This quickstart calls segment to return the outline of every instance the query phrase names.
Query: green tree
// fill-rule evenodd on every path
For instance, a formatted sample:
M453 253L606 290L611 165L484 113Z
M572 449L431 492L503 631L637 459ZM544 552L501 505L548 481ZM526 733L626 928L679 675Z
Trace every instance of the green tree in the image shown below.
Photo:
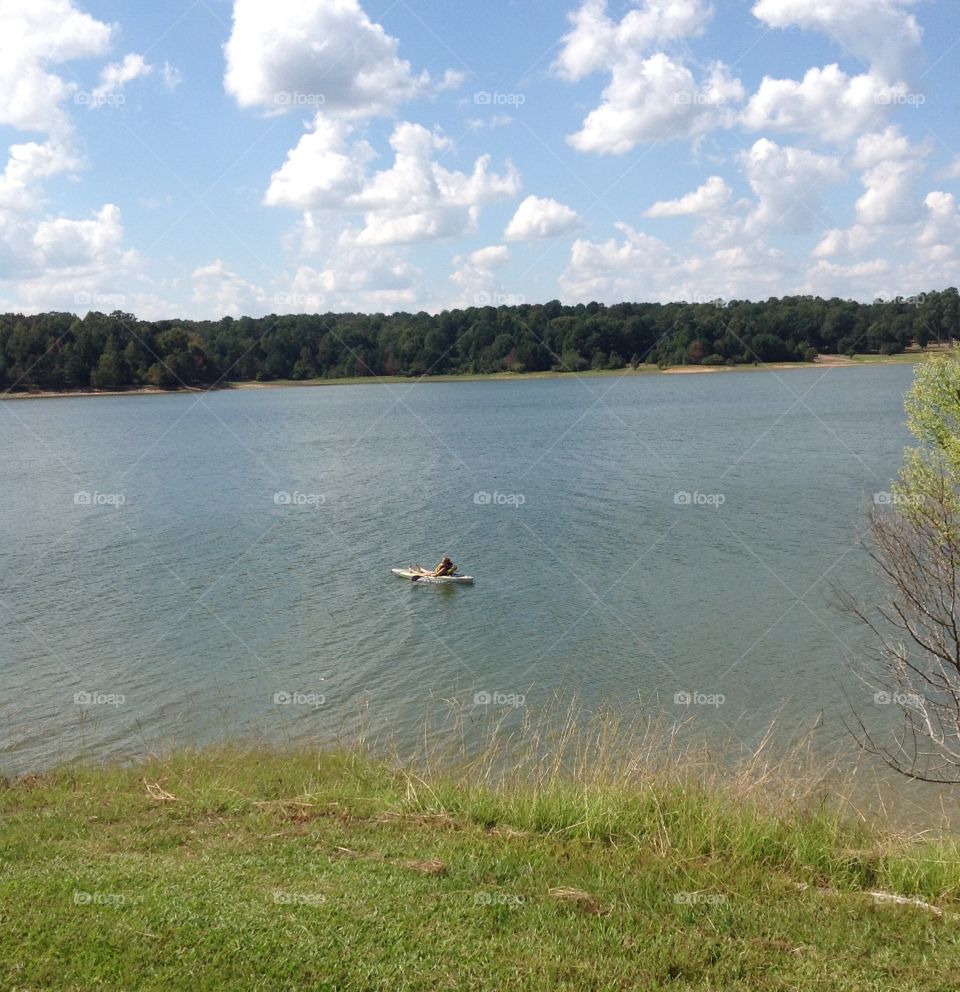
M884 591L881 603L864 607L845 594L842 606L869 630L874 647L861 672L876 694L897 705L899 720L893 731L868 725L870 721L858 716L858 737L862 745L903 775L929 782L960 784L960 358L950 355L919 365L905 405L916 446L908 449L892 493L880 495L871 514L869 552Z

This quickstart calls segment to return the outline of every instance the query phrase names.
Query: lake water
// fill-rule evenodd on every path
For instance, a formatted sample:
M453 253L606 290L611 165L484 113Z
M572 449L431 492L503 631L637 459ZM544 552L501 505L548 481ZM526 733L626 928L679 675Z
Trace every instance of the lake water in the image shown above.
M874 493L888 489L906 443L902 398L912 379L911 366L886 366L773 372L235 390L208 394L7 401L3 405L0 546L0 774L40 768L62 758L134 757L164 742L199 743L250 732L276 739L331 739L363 720L370 731L409 741L431 706L449 698L488 711L577 694L585 704L657 706L751 740L777 711L801 725L822 716L825 741L844 736L844 653L857 648L857 634L834 612L833 586L861 586L868 570L857 540ZM390 566L434 562L445 552L478 581L473 588L420 587L394 578ZM691 693L690 706L674 703L677 693Z

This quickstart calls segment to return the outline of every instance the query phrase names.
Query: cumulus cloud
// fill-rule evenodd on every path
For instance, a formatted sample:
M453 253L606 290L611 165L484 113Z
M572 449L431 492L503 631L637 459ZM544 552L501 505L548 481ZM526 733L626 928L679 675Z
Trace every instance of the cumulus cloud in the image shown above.
M863 132L884 122L891 108L909 97L906 83L891 84L872 72L850 77L834 63L823 68L814 67L808 70L801 81L764 77L758 90L751 98L742 116L742 122L750 131L772 130L806 134L830 143L847 143Z
M820 32L890 79L904 79L907 67L919 51L923 31L909 10L917 0L758 0L752 9L755 17L774 29L796 27Z
M31 0L31 3L6 3L0 11L0 35L3 39L3 57L0 61L0 122L25 131L60 132L68 129L68 121L61 104L77 90L76 84L66 81L51 71L50 66L78 59L95 57L108 51L113 28L74 8L73 0Z
M8 162L0 179L0 212L8 211L15 214L22 215L35 212L39 206L39 193L37 185L40 180L59 173L79 169L80 162L70 145L59 139L52 139L42 143L32 141L10 145Z
M392 165L371 175L367 169L377 154L367 140L356 137L356 125L320 114L272 178L264 200L267 205L293 207L304 211L303 238L323 250L329 250L327 234L333 225L320 221L324 212L337 211L343 218L359 214L363 223L340 229L339 246L376 247L459 236L474 231L483 205L518 194L521 177L509 162L503 174L493 171L489 154L477 158L470 173L442 167L437 157L453 152L453 142L439 130L404 121L396 124L388 141L395 155Z
M754 295L764 297L794 274L788 258L780 251L767 247L759 240L706 253L677 253L662 241L619 222L617 227L621 235L601 242L579 239L572 245L569 263L559 279L563 298L572 301L596 300L610 303L630 299L645 299L663 302L674 300L702 301Z
M581 151L622 155L640 143L696 137L714 128L731 125L737 117L733 106L744 98L742 83L730 76L726 66L716 63L707 78L699 82L685 65L664 53L657 53L647 58L629 57L614 64L611 82L602 92L603 103L587 115L580 130L568 138L571 145Z
M451 305L467 307L498 305L502 302L507 302L506 294L502 293L496 272L510 261L510 249L504 245L492 245L473 251L465 259L459 256L454 258L455 271L451 274L450 279L459 289L459 296ZM510 302L523 302L518 299Z
M309 130L289 153L283 166L273 174L264 201L268 206L288 206L305 210L342 206L347 197L361 190L363 183L366 164L376 155L367 141L356 141L351 145L348 140L354 131L346 122L339 122L318 114Z
M241 107L258 107L273 113L322 107L330 114L357 117L389 113L401 103L426 91L430 82L427 72L414 76L409 63L399 57L397 40L388 35L380 24L372 22L356 0L234 0L232 33L225 46L226 64L225 87ZM440 83L441 87L455 85L458 80L448 76Z
M567 16L573 28L562 40L563 48L554 65L559 75L570 81L577 81L595 72L607 69L612 60L632 51L641 51L653 44L662 44L674 40L701 34L712 15L712 6L699 0L642 0L617 23L608 17L606 0L585 0L581 7Z
M866 226L908 223L917 219L920 213L920 200L915 190L916 181L924 168L929 149L927 145L913 146L897 127L891 126L881 132L865 134L858 140L852 159L853 166L864 170L862 177L865 192L855 203L857 221Z
M960 214L958 210L956 197L952 194L942 191L931 191L924 200L925 213L923 225L918 238L920 244L934 257L940 257L956 251L960 240Z
M696 190L678 199L666 201L658 201L645 212L646 217L666 217L707 214L715 212L723 208L732 197L732 190L720 176L712 176Z
M222 259L217 259L207 265L198 267L192 273L193 291L192 298L204 315L214 319L225 315L235 317L262 313L269 298L265 291L251 283L229 268Z
M570 260L560 279L561 288L566 297L578 300L601 300L658 298L661 284L667 272L678 267L680 263L666 244L658 239L636 230L626 223L618 222L616 226L623 236L621 241L613 237L601 243L582 238L575 240L571 248Z
M395 154L393 166L375 174L359 192L347 198L344 204L348 209L364 211L363 228L344 234L344 242L364 246L378 246L463 235L475 229L481 205L516 195L520 187L520 176L509 162L504 174L490 172L490 155L478 157L470 174L446 169L432 158L436 153L450 151L452 144L441 132L408 122L400 122L389 139Z
M504 239L515 241L558 236L570 232L580 224L579 216L573 209L551 198L542 198L531 195L521 202L504 232Z
M572 30L563 38L563 47L553 70L568 81L577 81L595 72L610 72L610 80L602 94L602 103L587 115L580 130L567 139L577 150L610 154L623 154L642 142L696 137L713 128L731 124L736 117L732 106L744 98L743 86L720 62L713 64L706 78L698 81L683 61L662 51L651 52L652 46L700 34L712 14L712 8L699 0L643 0L617 23L609 18L604 0L588 0L570 16Z
M759 140L746 152L741 155L741 161L748 181L757 201L746 221L746 233L757 234L776 229L794 233L808 232L823 224L822 198L826 187L843 179L846 174L837 158L790 146L780 147L776 142L765 138Z
M110 102L121 94L126 84L138 78L148 75L153 72L153 67L147 64L143 56L136 53L128 53L121 62L107 64L100 73L100 84L91 92L89 102L92 107L101 106Z
M290 292L296 300L312 301L320 297L326 310L364 310L376 312L387 312L414 306L423 295L422 272L411 264L400 249L375 249L353 246L335 250L321 267L299 265ZM319 309L319 305L310 305L308 309Z
M92 220L77 220L58 218L41 222L37 228L33 238L33 243L39 254L39 262L46 267L63 268L88 265L102 257L106 251L119 245L123 235L120 210L115 204L106 204Z
M39 134L39 138L9 145L7 162L0 177L0 267L9 297L24 309L73 308L84 310L92 299L123 300L117 284L134 285L141 277L142 260L135 252L122 250L123 228L119 206L109 203L82 220L50 213L44 195L44 181L60 174L77 172L84 164L75 147L73 120L66 105L92 102L92 93L83 93L75 82L64 79L57 67L73 60L95 58L109 51L114 28L77 9L72 0L33 0L28 4L0 4L0 35L3 57L0 61L0 85L5 97L0 103L0 124ZM131 54L118 63L106 65L100 76L99 92L115 94L130 80L149 71L141 56Z

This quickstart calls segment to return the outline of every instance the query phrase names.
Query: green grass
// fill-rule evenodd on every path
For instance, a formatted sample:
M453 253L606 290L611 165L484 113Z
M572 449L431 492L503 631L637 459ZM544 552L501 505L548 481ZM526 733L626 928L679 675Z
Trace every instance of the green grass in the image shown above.
M949 838L917 842L850 817L823 800L821 781L799 793L783 781L784 766L751 766L748 774L707 774L694 762L657 765L639 750L620 762L570 746L546 761L529 750L505 766L510 740L476 758L442 765L426 757L402 767L361 754L230 748L180 752L133 767L67 767L5 785L0 797L0 988L84 990L359 989L407 990L532 989L957 990L960 974L960 847ZM876 889L916 897L942 910L880 903L868 893Z

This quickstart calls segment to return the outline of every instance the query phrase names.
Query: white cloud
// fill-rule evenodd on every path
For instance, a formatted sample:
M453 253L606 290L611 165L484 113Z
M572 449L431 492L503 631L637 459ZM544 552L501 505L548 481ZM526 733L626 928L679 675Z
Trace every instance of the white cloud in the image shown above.
M586 116L580 131L567 138L571 145L581 151L623 155L639 143L695 137L715 128L732 124L736 116L733 106L744 98L744 91L740 81L731 77L723 64L715 64L707 78L698 83L688 68L664 53L658 53L646 58L629 57L614 64L611 82L602 92L603 102Z
M509 240L524 240L558 236L569 232L579 226L580 220L576 212L569 207L551 198L529 196L521 202L504 232L504 239Z
M124 58L122 62L109 64L102 69L100 77L100 84L90 93L90 107L97 107L117 100L127 83L152 73L153 67L147 64L143 56L136 53L129 53Z
M164 88L167 92L174 92L181 84L183 80L181 70L165 61L161 71L161 77Z
M622 241L612 238L601 243L579 238L572 244L569 264L560 278L560 286L566 297L578 300L601 300L658 298L658 282L662 283L670 272L678 266L679 262L667 245L658 239L637 231L627 224L620 222L615 225L624 237Z
M712 15L712 6L699 0L642 0L617 23L608 18L606 0L586 0L580 8L567 16L573 28L563 39L563 48L554 65L554 70L566 80L577 81L592 73L609 68L612 60L628 53L645 50L653 43L659 44L700 34Z
M477 268L492 269L506 264L510 258L510 252L508 247L504 245L495 245L476 250L468 256L469 263Z
M658 201L645 212L644 217L667 217L706 214L716 212L724 207L732 195L732 190L720 176L712 176L696 190L678 199L667 201Z
M715 62L706 78L698 82L683 61L662 51L649 53L652 46L700 34L712 14L712 7L699 0L643 0L617 23L608 18L605 0L588 0L569 17L574 27L563 39L563 48L552 68L561 77L574 82L596 72L611 72L610 80L602 94L602 103L587 115L580 130L567 139L577 150L609 154L623 154L642 142L696 137L713 128L732 124L736 117L731 106L745 97L741 82L731 77L723 63Z
M622 239L613 238L600 242L579 239L572 245L570 260L559 280L563 298L572 301L596 300L610 303L625 300L648 300L664 302L675 300L704 301L720 298L767 297L793 275L791 263L785 255L756 241L703 254L691 253L680 255L663 242L622 223L617 223Z
M372 22L356 0L234 0L232 33L225 46L226 62L225 87L241 107L260 107L272 112L322 108L329 114L359 117L387 113L403 102L427 90L429 74L412 75L410 64L397 56L398 43L379 24ZM445 76L441 88L457 84L456 76Z
M450 304L454 307L471 307L493 305L498 305L501 300L506 300L506 294L502 294L496 271L510 261L510 249L504 245L492 245L473 251L465 259L459 256L454 259L454 265L460 266L451 274L450 279L459 289L459 297Z
M849 78L835 63L822 68L813 67L807 71L802 81L764 77L758 90L751 98L742 116L743 123L750 131L771 130L808 134L826 142L847 143L863 132L884 122L892 106L908 98L908 89L905 83L890 84L871 72Z
M448 152L453 144L438 131L430 131L418 124L400 122L389 139L396 156L392 166L374 175L359 192L347 198L344 205L350 209L364 211L364 225L361 230L345 233L343 243L364 246L379 246L464 235L474 229L483 204L516 195L520 187L519 175L509 162L504 175L489 172L490 156L484 155L476 160L471 174L448 170L432 159L435 152Z
M115 204L107 204L91 220L76 220L61 218L40 222L33 237L33 243L39 254L39 261L44 267L61 268L85 266L103 257L108 250L118 246L123 236L120 210Z
M39 206L39 196L37 184L41 179L78 168L81 162L69 146L55 138L42 143L34 142L21 143L10 146L8 162L0 180L0 212L7 211L21 215L35 212Z
M114 28L77 9L71 0L31 0L30 4L0 3L0 119L0 124L41 134L43 138L11 144L0 180L0 269L5 296L21 309L85 309L91 298L122 299L117 284L134 285L141 277L141 259L135 252L122 250L123 227L119 208L110 202L84 220L42 213L47 207L43 194L44 181L54 176L78 171L84 163L75 148L73 122L65 104L71 97L75 106L92 98L53 70L68 61L98 57L108 51ZM112 91L146 70L140 56L129 56L122 63L104 68L100 85Z
M205 316L215 319L225 315L235 317L262 313L269 299L264 290L252 284L230 269L222 259L216 259L210 264L198 267L192 272L193 288L192 298Z
M348 140L354 130L350 125L330 119L318 113L310 130L300 140L296 147L289 152L283 166L273 174L264 201L268 206L289 206L304 210L342 206L347 197L360 191L363 185L365 165L375 156L373 150L366 141L357 141L350 147Z
M781 147L771 140L763 138L757 141L741 158L748 181L757 199L756 205L746 220L746 233L757 234L772 230L801 233L813 230L823 222L821 201L826 187L843 179L845 174L837 158L790 146Z
M876 230L859 224L847 229L833 228L828 230L813 250L812 255L816 258L830 258L843 254L855 257L860 257L876 244L879 234Z
M758 0L753 7L753 15L772 28L796 27L820 32L856 56L869 66L874 67L891 79L903 79L910 60L918 53L922 35L920 25L908 10L917 0Z
M863 170L862 181L866 191L855 203L857 222L867 226L909 223L917 219L920 213L920 201L915 189L916 181L923 170L930 149L927 145L913 146L897 127L891 126L881 132L865 134L858 141L852 157L852 165Z
M362 225L342 228L337 239L341 247L374 247L460 236L475 230L482 205L517 195L521 177L510 163L502 175L491 171L489 154L477 158L470 173L444 168L434 156L451 153L454 145L438 128L433 130L408 122L397 122L389 140L394 153L393 165L368 176L367 167L377 154L366 140L352 140L356 126L318 114L309 132L303 136L282 167L273 174L265 199L266 205L295 207L304 211L303 245L311 250L330 251L330 223L321 221L322 211L336 211L345 216L356 214L362 216Z
M4 93L0 105L0 122L22 130L61 133L68 129L68 121L60 104L78 89L49 70L49 66L77 59L88 58L103 54L109 47L113 28L74 8L72 0L32 0L28 3L4 3L0 9L0 92Z
M926 212L922 228L918 239L920 244L934 255L942 255L946 253L955 252L960 241L960 213L957 208L957 198L952 194L941 191L932 191L925 198L924 205Z
M299 265L290 291L296 298L309 300L322 296L324 310L347 310L390 311L414 306L422 295L421 272L409 262L400 249L374 249L355 247L336 249L321 268Z

